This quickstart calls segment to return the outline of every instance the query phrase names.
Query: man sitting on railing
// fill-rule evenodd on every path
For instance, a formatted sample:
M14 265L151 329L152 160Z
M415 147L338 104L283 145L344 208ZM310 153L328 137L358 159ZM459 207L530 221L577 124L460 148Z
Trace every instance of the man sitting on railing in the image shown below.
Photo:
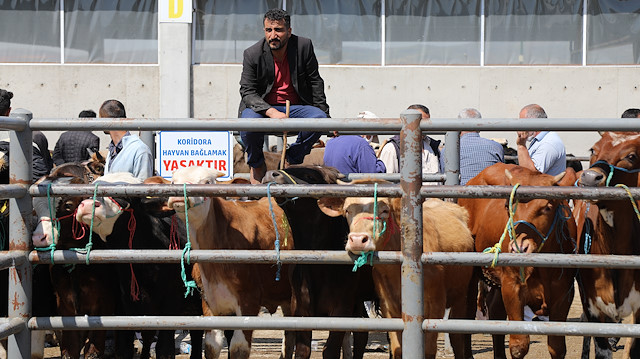
M326 102L323 80L320 76L316 56L310 39L291 34L290 16L286 11L279 9L270 9L264 16L263 20L265 37L244 51L243 68L240 83L241 102L238 115L242 118L286 118L285 104L287 100L291 103L289 118L325 118L329 116L329 107ZM241 131L241 137L247 152L247 162L250 167L250 183L259 184L266 171L263 152L264 133ZM322 134L318 132L304 131L298 133L297 141L286 151L286 157L289 164L300 164Z

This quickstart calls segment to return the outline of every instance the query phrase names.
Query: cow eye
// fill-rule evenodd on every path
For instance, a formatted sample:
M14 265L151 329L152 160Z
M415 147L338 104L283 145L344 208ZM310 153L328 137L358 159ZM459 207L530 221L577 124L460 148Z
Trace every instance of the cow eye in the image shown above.
M592 148L589 149L590 155L594 155L595 154L595 150Z
M636 154L634 153L630 153L624 158L628 160L628 161L633 163L637 161L638 158Z

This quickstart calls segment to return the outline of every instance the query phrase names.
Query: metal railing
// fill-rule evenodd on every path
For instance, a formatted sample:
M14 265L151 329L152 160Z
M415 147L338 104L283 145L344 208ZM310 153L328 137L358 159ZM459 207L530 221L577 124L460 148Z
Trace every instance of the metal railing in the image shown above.
M512 188L487 186L467 187L452 186L422 187L420 173L420 131L448 131L447 144L456 142L460 130L507 131L542 129L560 131L639 130L637 121L629 119L593 119L529 119L525 121L513 119L433 119L421 124L418 112L406 111L402 113L403 124L396 119L327 119L322 121L257 119L31 119L30 112L17 110L12 118L0 117L0 127L11 129L11 185L0 186L0 196L11 197L10 253L0 255L0 265L10 265L11 275L17 279L10 284L9 320L0 322L0 335L9 335L9 358L29 357L30 329L140 329L157 328L244 329L403 330L404 357L417 359L423 355L423 331L549 334L565 335L640 336L640 325L577 323L536 323L422 319L422 283L411 281L409 277L422 278L422 266L434 264L490 265L493 254L473 253L422 253L421 200L427 197L475 197L508 198ZM51 253L29 253L29 233L26 226L31 215L31 197L46 195L45 189L27 185L31 178L31 130L228 130L275 131L325 130L330 127L343 133L400 133L403 139L401 185L378 185L378 196L403 197L402 223L414 231L404 231L402 252L379 252L374 258L374 263L399 263L403 266L402 291L404 320L400 319L207 317L151 317L74 317L30 318L31 263L51 263ZM501 255L498 265L520 266L640 268L640 258L631 256L605 256L549 254L505 254ZM594 198L627 199L626 191L618 188L595 189L551 187L520 187L515 198ZM272 185L269 190L272 196L373 196L373 185L342 186L334 185ZM179 262L181 253L177 251L119 251L93 250L89 256L94 263L151 262ZM193 262L210 262L273 263L277 259L272 251L203 251L193 250L190 257ZM285 263L351 263L354 259L343 251L282 251L279 258ZM266 186L235 185L187 185L188 193L195 195L265 196L267 192ZM111 195L143 196L151 192L155 194L178 195L183 193L183 186L168 185L161 188L142 185L103 185L97 191L98 196ZM94 187L89 185L55 186L51 187L51 195L93 195ZM457 183L457 146L451 146L445 155L448 173L444 174L448 183ZM53 256L57 264L84 263L86 255L69 251L54 251ZM633 198L640 198L640 190L632 188Z

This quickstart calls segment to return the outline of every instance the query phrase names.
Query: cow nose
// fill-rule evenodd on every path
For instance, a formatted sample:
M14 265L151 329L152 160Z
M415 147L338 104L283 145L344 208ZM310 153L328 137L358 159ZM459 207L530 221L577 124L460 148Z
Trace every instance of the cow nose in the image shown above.
M525 240L527 241L517 242L512 242L511 245L511 253L528 253L529 251L530 244L528 240Z
M282 174L277 171L271 170L267 172L263 178L262 183L266 183L273 182L280 183L282 178Z
M368 241L369 237L367 234L361 233L350 233L349 236L349 241L358 246L365 245Z
M38 234L34 233L32 236L32 241L35 247L44 247L48 246L48 243L47 236L43 234Z
M595 187L602 185L604 180L604 175L600 172L588 169L588 170L583 171L579 182L582 186Z

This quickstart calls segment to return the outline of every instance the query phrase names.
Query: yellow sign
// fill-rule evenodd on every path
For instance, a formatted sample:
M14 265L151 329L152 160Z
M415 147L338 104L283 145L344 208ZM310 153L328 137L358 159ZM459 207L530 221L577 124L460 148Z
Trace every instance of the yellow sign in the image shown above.
M159 9L158 13L159 17L159 22L171 22L192 23L192 15L193 11L192 0L159 0L158 3Z

